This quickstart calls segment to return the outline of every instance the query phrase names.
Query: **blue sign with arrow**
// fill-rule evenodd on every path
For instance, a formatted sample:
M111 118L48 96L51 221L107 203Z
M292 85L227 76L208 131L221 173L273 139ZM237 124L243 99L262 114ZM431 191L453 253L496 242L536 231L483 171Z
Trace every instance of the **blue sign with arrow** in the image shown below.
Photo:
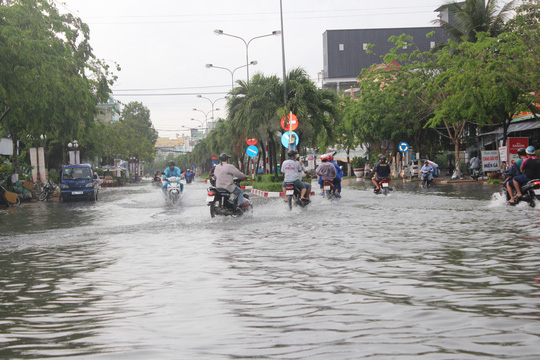
M258 148L256 146L252 145L247 147L246 153L249 157L253 157L257 156L258 152Z
M399 145L399 151L402 153L406 153L409 149L409 144L406 142L401 142Z

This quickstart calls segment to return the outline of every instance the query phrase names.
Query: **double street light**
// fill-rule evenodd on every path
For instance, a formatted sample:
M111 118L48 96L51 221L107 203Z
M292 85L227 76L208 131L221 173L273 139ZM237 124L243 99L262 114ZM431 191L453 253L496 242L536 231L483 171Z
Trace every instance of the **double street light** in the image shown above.
M273 31L269 34L254 37L247 41L241 37L234 35L226 33L222 30L217 29L213 31L217 35L223 35L239 39L243 41L245 45L246 51L246 67L247 75L246 82L250 83L249 82L249 63L250 65L249 58L249 45L253 40L270 36L279 36L282 32L279 30Z
M239 69L245 67L249 67L249 65L256 65L259 63L255 60L254 60L245 65L240 66L234 69L235 70L231 70L228 68L223 67L212 65L214 64L206 64L206 68L214 68L227 70L231 75L231 89L235 88L234 87L234 72Z

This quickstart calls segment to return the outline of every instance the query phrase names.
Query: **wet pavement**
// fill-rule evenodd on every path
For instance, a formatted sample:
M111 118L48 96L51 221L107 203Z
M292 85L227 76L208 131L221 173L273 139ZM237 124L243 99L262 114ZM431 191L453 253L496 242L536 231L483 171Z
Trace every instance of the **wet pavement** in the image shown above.
M168 206L150 183L103 189L98 203L31 202L14 209L0 208L0 359L68 358L73 359L503 359L539 359L540 349L540 212L525 205L506 207L497 187L478 184L440 184L423 191L418 184L397 182L390 196L374 195L368 183L358 182L344 188L342 200L331 202L316 196L309 208L288 210L282 200L255 198L253 216L211 219L205 202L206 186L200 182L188 185L179 207Z

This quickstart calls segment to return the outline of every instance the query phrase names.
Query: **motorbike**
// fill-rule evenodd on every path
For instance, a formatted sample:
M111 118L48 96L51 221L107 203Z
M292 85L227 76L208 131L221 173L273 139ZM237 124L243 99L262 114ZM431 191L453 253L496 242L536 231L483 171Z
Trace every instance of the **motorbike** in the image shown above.
M323 180L323 189L324 195L327 199L332 200L341 198L340 194L336 192L336 189L332 181L327 180Z
M285 183L285 195L287 198L288 206L291 211L294 204L303 208L307 206L310 202L308 199L301 199L301 189L300 189L292 182L289 182Z
M530 207L534 208L536 204L534 200L540 200L540 179L535 179L528 182L521 187L521 192L523 196L520 198L515 197L515 202L509 205L516 205L522 201L524 201L528 203ZM507 190L506 185L509 181L512 181L512 177L508 177L503 184L503 193L507 201L510 200L510 195ZM515 189L514 194L515 196Z
M52 197L54 193L58 188L58 186L54 183L48 178L47 177L47 182L44 186L38 198L39 201L47 201Z
M0 202L9 207L14 207L19 206L21 201L19 197L16 193L6 190L3 186L4 181L0 182Z
M430 172L425 170L423 171L421 171L421 176L422 188L426 189L431 186L433 180L431 179L430 178Z
M186 184L188 184L192 183L194 176L193 172L189 171L187 171L186 170L185 175Z
M384 179L379 180L378 184L379 188L379 190L376 189L373 191L377 194L381 194L381 193L386 196L389 192L390 190L389 186L388 179L382 178Z
M470 176L473 180L477 181L480 176L481 176L481 172L480 169L473 169L471 174Z
M171 202L174 206L175 205L180 201L182 194L181 187L180 182L179 184L180 178L178 177L168 177L167 180L171 183L167 184L166 190L167 200Z
M157 187L159 188L161 187L163 183L162 184L162 180L160 176L154 176L152 180L152 184Z
M237 208L237 203L235 195L225 189L217 188L213 185L208 189L207 196L207 205L209 206L211 218L213 218L217 215L238 217L249 211L252 211L253 207L250 198L248 194L243 194L244 198L244 203L248 203L240 209ZM234 183L238 186L242 179L233 179Z

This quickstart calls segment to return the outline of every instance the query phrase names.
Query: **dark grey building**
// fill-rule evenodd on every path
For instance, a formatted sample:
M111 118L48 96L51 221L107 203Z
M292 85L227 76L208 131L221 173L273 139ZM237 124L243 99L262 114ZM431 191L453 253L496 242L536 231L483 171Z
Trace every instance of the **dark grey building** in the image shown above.
M432 49L437 43L446 42L449 37L438 27L420 27L414 28L370 29L344 30L327 30L323 35L323 45L324 67L320 86L338 91L346 90L356 86L358 77L363 69L368 68L374 64L383 64L382 56L388 53L395 45L387 40L391 37L406 34L412 36L414 41L408 46L400 51L409 52L418 49L425 51ZM368 44L373 44L372 53L366 53ZM425 37L430 32L435 32L430 38Z

